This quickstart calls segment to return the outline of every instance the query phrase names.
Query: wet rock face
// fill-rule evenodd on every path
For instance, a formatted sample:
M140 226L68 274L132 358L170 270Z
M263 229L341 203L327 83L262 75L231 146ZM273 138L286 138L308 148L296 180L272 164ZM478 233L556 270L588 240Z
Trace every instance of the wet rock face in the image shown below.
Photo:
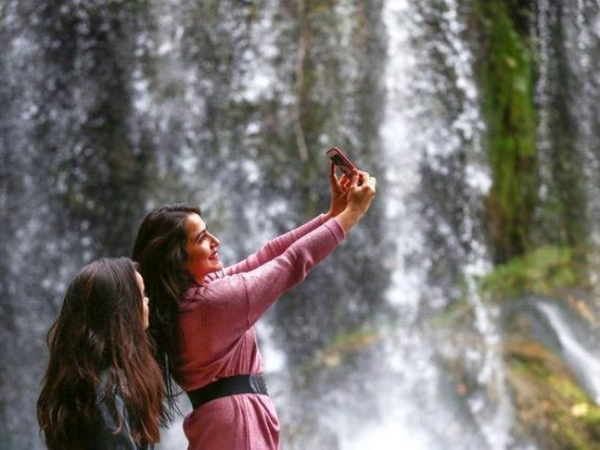
M379 175L378 198L369 214L344 245L301 286L288 294L269 314L262 343L282 353L283 369L272 370L288 448L358 448L388 439L418 448L503 448L517 441L548 448L573 447L596 441L593 371L597 313L594 301L599 244L593 240L600 218L596 133L600 120L596 75L599 55L598 4L590 0L574 2L488 0L295 2L181 1L68 1L0 0L0 211L0 291L0 442L10 448L41 448L33 409L46 358L44 336L59 307L68 281L80 266L101 255L128 255L139 221L151 207L176 200L199 205L222 242L222 256L231 262L253 251L263 241L328 208L325 150L331 145L343 146L362 167Z
M503 355L507 368L507 379L514 402L515 419L512 432L518 441L531 442L542 448L584 448L598 439L597 430L600 411L597 404L598 386L595 380L599 369L594 353L597 325L596 314L588 307L590 298L589 292L578 290L564 290L553 297L528 296L510 300L503 308Z
M584 448L599 439L597 428L600 422L600 410L589 394L582 387L581 380L567 363L562 359L563 355L554 353L547 347L535 340L517 340L508 336L504 346L505 358L508 369L508 380L514 400L516 417L513 428L514 435L520 440L534 442L542 448Z

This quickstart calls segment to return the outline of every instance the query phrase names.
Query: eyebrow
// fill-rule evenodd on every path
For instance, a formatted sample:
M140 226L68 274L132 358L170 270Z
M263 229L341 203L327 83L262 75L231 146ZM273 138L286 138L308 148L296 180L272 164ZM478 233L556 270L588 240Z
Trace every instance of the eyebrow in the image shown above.
M194 242L198 242L199 240L200 239L207 233L208 229L209 228L205 228L204 230L198 233L194 239Z

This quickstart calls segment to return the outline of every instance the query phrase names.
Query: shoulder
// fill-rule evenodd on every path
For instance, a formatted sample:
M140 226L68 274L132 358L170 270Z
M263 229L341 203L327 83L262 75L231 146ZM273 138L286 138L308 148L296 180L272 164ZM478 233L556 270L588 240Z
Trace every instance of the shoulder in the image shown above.
M111 430L117 430L119 427L119 422L127 417L125 406L121 391L117 389L113 382L109 373L106 371L100 375L100 382L96 389L96 410L98 414L99 425Z
M118 387L114 385L108 372L101 373L100 383L96 389L96 404L95 448L127 450L130 449L134 450L139 448L134 441L131 434L126 406L122 392Z
M222 270L211 275L201 284L195 283L188 287L180 304L180 311L183 312L194 310L203 306L218 306L224 302L229 301L240 295L244 295L245 289L244 274L236 274L230 275Z

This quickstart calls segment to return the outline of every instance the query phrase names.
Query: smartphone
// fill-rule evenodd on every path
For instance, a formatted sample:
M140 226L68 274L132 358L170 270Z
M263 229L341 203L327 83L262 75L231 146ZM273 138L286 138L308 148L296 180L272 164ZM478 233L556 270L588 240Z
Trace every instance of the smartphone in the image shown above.
M357 169L357 166L352 162L341 148L333 147L327 151L327 155L333 162L347 177L351 178L353 169Z

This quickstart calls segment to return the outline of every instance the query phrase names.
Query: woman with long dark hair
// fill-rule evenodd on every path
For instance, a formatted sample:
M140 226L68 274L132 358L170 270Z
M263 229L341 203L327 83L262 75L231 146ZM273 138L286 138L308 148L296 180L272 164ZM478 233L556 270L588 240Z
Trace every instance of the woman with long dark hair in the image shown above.
M175 204L161 207L148 214L141 225L133 251L133 259L140 264L148 292L153 300L150 306L150 331L156 344L156 354L164 376L170 405L173 409L176 390L171 378L186 391L195 410L184 420L184 430L192 449L214 450L279 449L279 422L262 377L262 362L253 325L283 293L304 280L307 274L343 241L347 233L366 213L375 194L375 179L365 172L354 171L351 178L338 179L332 163L330 174L332 199L330 210L300 227L269 242L256 253L231 267L223 268L218 251L220 242L208 229L198 208Z
M163 410L164 384L146 331L149 321L148 300L144 291L144 282L134 263L128 258L104 259L89 263L75 277L68 288L59 316L48 332L50 359L37 405L38 420L48 448L52 450L111 449L128 450L153 448L153 443L159 441L159 426L164 415Z

